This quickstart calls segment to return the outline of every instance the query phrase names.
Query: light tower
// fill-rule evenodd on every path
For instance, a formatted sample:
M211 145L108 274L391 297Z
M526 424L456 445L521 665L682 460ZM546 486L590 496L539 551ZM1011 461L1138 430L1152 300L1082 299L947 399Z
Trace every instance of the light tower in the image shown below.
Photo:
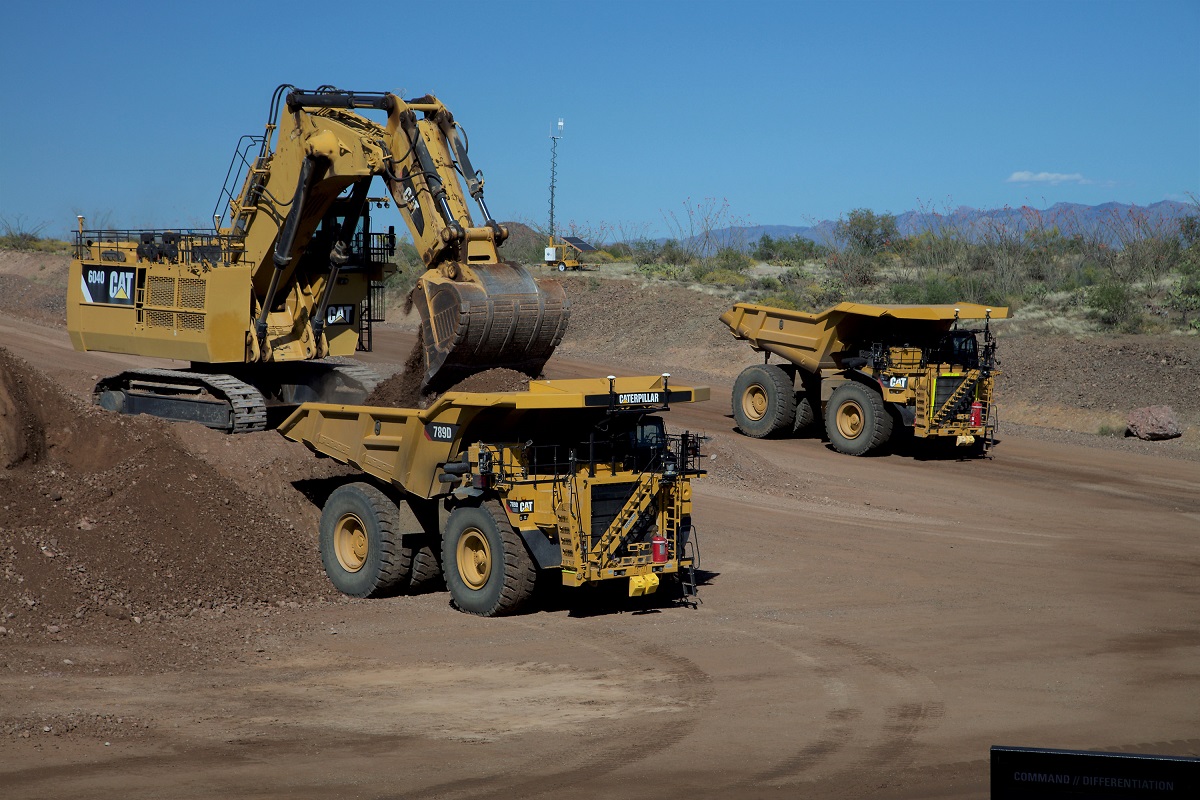
M564 122L562 117L557 120L557 129L552 131L550 135L552 142L549 211L549 232L551 244L553 244L555 233L555 200L557 144L563 134Z

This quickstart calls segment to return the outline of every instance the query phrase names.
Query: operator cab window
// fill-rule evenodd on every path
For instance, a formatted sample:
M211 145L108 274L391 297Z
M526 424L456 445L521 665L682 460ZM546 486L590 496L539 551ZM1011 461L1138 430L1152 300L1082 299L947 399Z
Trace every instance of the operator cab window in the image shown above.
M977 341L973 333L962 331L950 331L940 342L938 348L938 362L964 366L971 369L978 367L978 352Z

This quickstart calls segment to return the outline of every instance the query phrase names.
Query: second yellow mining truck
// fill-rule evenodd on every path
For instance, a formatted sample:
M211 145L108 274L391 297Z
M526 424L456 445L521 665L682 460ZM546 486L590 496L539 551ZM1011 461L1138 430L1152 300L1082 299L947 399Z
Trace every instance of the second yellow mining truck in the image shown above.
M950 440L973 454L985 454L994 440L996 415L993 403L996 362L991 319L1007 318L1008 310L969 303L922 306L876 305L843 302L817 314L739 302L719 317L737 337L765 355L764 363L746 367L735 381L732 399L733 416L742 432L756 438L801 432L822 416L830 444L839 452L861 456L888 442L896 425L909 426L916 438ZM965 328L964 320L983 320L983 328ZM770 364L772 354L782 359L784 364Z
M283 435L365 473L367 479L341 485L325 501L320 524L320 550L326 573L338 590L355 597L387 595L428 584L440 569L455 606L474 615L493 616L514 613L531 598L538 571L558 571L563 584L574 587L606 581L627 581L630 596L652 594L666 576L673 576L686 597L695 595L695 540L692 522L691 479L699 475L700 437L691 433L667 434L661 415L675 403L708 400L707 387L671 386L667 376L531 381L526 392L447 392L426 409L304 403L278 428Z

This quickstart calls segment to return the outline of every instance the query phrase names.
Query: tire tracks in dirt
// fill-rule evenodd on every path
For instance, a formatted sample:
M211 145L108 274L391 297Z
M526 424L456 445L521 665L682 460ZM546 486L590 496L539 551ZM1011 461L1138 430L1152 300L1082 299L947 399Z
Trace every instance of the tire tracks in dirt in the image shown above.
M913 667L879 653L861 643L828 636L812 642L812 649L794 647L769 636L741 632L791 655L801 667L811 670L820 679L831 702L816 738L767 768L753 774L747 783L758 787L779 789L811 782L822 767L832 767L835 780L849 791L853 787L865 792L870 788L860 782L860 763L866 762L893 769L908 768L918 735L935 725L944 713L944 703L934 696L937 689ZM860 701L879 695L881 687L894 700L877 713ZM759 625L773 630L798 630L798 626L774 622ZM744 784L729 784L730 791Z
M655 684L659 691L657 698L662 703L663 685L671 684L681 711L660 715L661 722L645 715L638 715L613 727L605 725L599 735L603 743L598 746L590 744L574 749L584 756L562 763L553 772L544 772L544 766L550 759L543 753L533 760L507 769L503 773L427 786L422 789L421 796L453 800L481 800L485 798L538 797L557 792L561 786L584 786L600 777L637 763L684 740L697 729L702 708L711 703L715 693L711 676L690 659L658 643L637 642L610 632L593 629L574 633L571 646L587 648L608 658L628 671L651 670L658 672ZM537 629L535 623L520 623L531 629Z

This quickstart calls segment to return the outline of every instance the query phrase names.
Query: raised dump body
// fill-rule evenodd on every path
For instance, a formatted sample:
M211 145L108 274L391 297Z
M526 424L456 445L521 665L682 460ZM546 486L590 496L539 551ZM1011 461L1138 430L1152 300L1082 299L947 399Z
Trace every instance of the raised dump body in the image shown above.
M949 438L982 454L994 439L995 344L989 320L1007 318L1007 308L993 308L971 303L925 306L875 305L845 302L815 313L738 302L720 317L734 335L766 355L766 362L747 367L736 380L732 401L734 417L744 434L761 437L804 430L822 413L830 442L838 451L860 456L887 442L896 424L911 427L918 438ZM970 319L985 320L983 329L965 329L959 323ZM782 366L769 363L772 354L786 361Z
M664 576L678 575L685 591L695 592L690 480L699 474L699 437L692 433L667 434L661 416L672 404L708 400L708 388L671 386L668 376L531 382L526 392L443 394L428 410L305 403L278 428L283 435L367 474L373 480L341 486L325 502L320 529L320 547L326 572L339 591L362 597L393 593L426 581L439 561L455 604L464 611L489 616L515 612L531 597L537 570L558 570L564 585L577 586L607 580L627 580L631 596L653 593Z

